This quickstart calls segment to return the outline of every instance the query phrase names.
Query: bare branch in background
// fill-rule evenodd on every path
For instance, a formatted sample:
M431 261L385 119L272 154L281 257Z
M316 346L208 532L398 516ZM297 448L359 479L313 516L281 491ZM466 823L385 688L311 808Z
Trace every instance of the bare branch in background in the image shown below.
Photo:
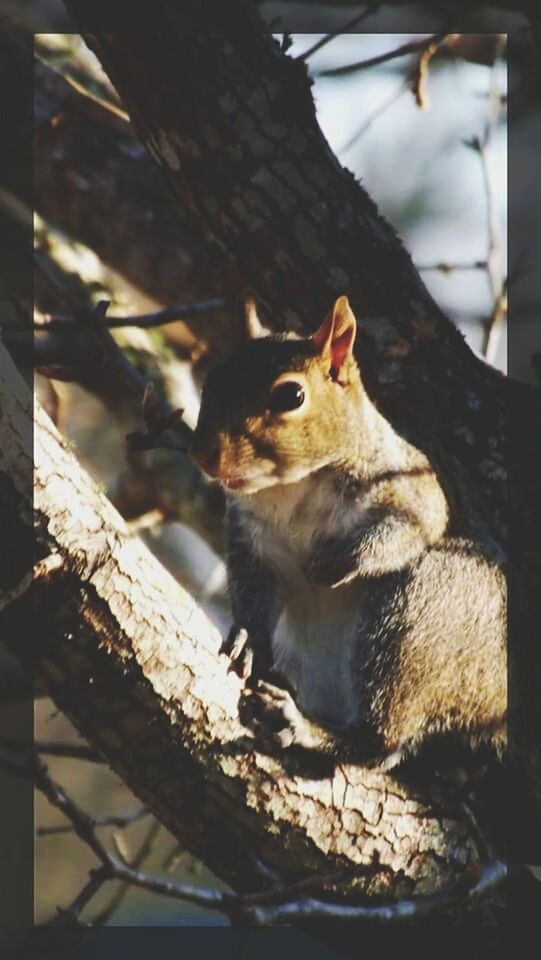
M409 81L411 89L414 95L417 106L422 109L426 109L430 106L426 88L429 66L432 59L439 49L451 38L456 35L447 33L434 38L420 51L419 56L411 72Z
M447 33L442 33L416 44L405 45L407 53L415 52L410 49L413 45L419 52L419 56L414 66L385 100L377 106L375 110L366 117L361 125L337 152L340 156L346 153L370 128L374 122L378 119L409 90L413 92L417 105L425 110L428 106L428 100L426 92L426 79L430 61L441 46L455 35ZM374 62L364 61L365 65L372 66ZM396 50L392 55L397 55ZM373 58L376 62L378 58Z
M462 876L452 887L422 896L399 900L377 906L368 906L318 899L307 895L310 891L328 888L336 896L340 894L339 883L346 878L352 878L358 873L369 874L378 862L351 872L343 871L317 876L311 875L293 883L251 894L237 894L199 887L145 874L135 865L111 854L96 834L96 822L88 816L50 775L45 765L36 757L31 765L19 766L0 759L0 765L21 775L33 777L36 788L67 818L76 834L92 851L100 862L100 867L91 872L89 879L68 908L60 909L52 924L73 923L106 881L118 879L125 885L138 887L157 894L218 911L233 921L241 920L256 926L306 920L333 919L344 922L361 921L386 924L406 921L435 913L453 905L478 898L498 888L507 878L507 866L502 862L494 859L481 864L472 863L466 867ZM148 832L136 860L146 858L159 827L157 821Z
M379 906L361 906L327 902L313 898L305 897L281 903L248 907L242 910L243 918L256 925L264 925L312 920L332 919L344 922L359 921L363 920L370 924L389 924L409 921L429 915L465 900L473 900L501 886L507 877L507 867L502 861L494 860L481 865L476 870L466 871L462 883L451 889L408 900L400 900Z
M130 452L160 447L186 453L191 430L182 420L182 412L172 407L130 362L110 333L111 328L132 325L149 327L179 319L178 310L185 310L187 315L193 308L176 308L134 318L138 323L131 324L131 318L113 318L111 323L106 316L110 303L102 299L91 309L76 309L71 316L52 316L44 323L34 324L40 334L35 341L29 359L33 359L37 369L53 378L76 382L99 394L108 378L104 371L105 365L124 385L126 392L139 396L148 429L146 434L136 433L130 434L129 447ZM221 301L203 301L193 307L201 312L220 308ZM23 330L23 324L9 322L5 327L10 334ZM97 381L101 389L92 388Z
M116 879L151 891L213 909L219 909L229 915L231 903L236 899L228 894L212 890L200 889L173 881L150 877L112 855L98 837L95 823L50 775L46 766L36 757L31 765L24 767L12 764L0 758L0 766L33 779L36 787L47 798L51 805L63 813L72 826L75 833L94 853L100 864L100 868L91 875L90 879L69 907L60 911L59 922L67 922L75 920L84 908L107 880Z
M347 75L409 55L418 53L422 55L428 51L435 45L434 52L447 38L448 34L446 30L421 40L411 41L384 53L348 64L337 67L324 69L316 73L318 77L334 77Z
M158 820L154 819L150 824L139 848L129 863L130 866L137 869L143 865L150 855L153 849L155 841L162 827ZM93 919L93 926L102 926L106 924L116 912L126 897L130 889L130 885L126 882L121 882L110 901ZM118 845L118 838L115 844Z
M422 264L416 263L416 268L420 271L438 271L447 274L453 273L455 271L487 270L487 260L478 260L467 263L451 263L444 261L431 264Z
M145 807L139 807L122 814L115 814L92 817L93 822L95 827L114 827L118 829L123 829L149 814ZM73 825L69 823L52 826L37 827L37 835L41 837L49 836L61 833L68 833L73 831Z
M182 420L183 410L172 408L170 404L158 394L153 384L147 381L129 361L109 332L110 327L130 325L123 320L109 325L106 316L109 301L100 301L92 311L79 312L78 317L53 317L44 324L35 324L40 329L73 333L83 339L88 331L92 340L131 387L141 394L141 407L147 426L147 433L135 432L128 435L128 448L130 452L160 448L186 453L191 430ZM81 350L81 344L75 344L73 368L69 364L70 352L62 351L60 357L64 379L85 383L80 367L80 362L89 356L86 350ZM59 377L62 370L54 369L54 342L51 355L48 359L47 367L53 367L51 375ZM142 326L154 326L157 314L144 316ZM94 373L95 356L90 352L91 366ZM41 356L38 343L37 357Z
M321 49L338 36L342 35L353 29L370 16L379 10L381 3L373 3L366 6L365 10L346 21L337 28L320 39L303 53L299 55L296 59L305 61Z
M181 319L192 318L223 310L228 304L224 298L215 298L196 302L188 305L181 305L145 314L122 317L104 317L104 325L109 329L117 329L131 326L145 329L149 329L175 322ZM61 330L67 332L76 332L80 329L72 315L65 316L57 315L44 315L42 319L34 323L34 329L43 332L50 330ZM19 327L19 324L8 321L3 323L0 320L0 327L7 330Z
M39 279L38 291L46 309L55 312L56 303L60 305L66 324L36 333L33 346L27 330L13 327L5 328L6 341L19 361L35 365L48 376L78 383L101 401L124 430L125 437L134 432L136 437L120 444L119 453L127 453L127 462L114 483L111 493L114 503L131 526L131 533L142 532L150 521L177 521L190 527L220 556L223 545L222 533L223 495L218 486L207 481L189 458L185 456L190 430L176 411L181 404L170 403L166 398L176 386L180 362L156 352L149 341L150 354L135 346L135 356L129 355L116 341L107 324L108 300L92 307L90 287L76 275L68 274L45 251L36 251L36 275ZM145 391L151 380L153 384L152 424L147 423L145 433L139 428L148 411L143 410ZM155 457L144 456L144 451L160 448L165 452ZM164 312L157 310L150 318L163 319ZM192 374L185 375L192 383Z
M219 557L223 548L222 526L223 494L218 485L209 483L185 454L191 431L176 412L178 405L168 402L167 395L178 390L179 362L159 351L149 342L149 354L138 345L128 354L116 341L107 323L108 300L92 307L90 287L75 274L68 273L44 250L37 250L35 257L37 293L46 310L52 310L55 318L57 303L63 320L45 330L40 326L33 339L28 325L10 320L4 328L5 343L20 364L36 367L46 377L77 383L102 402L126 435L137 433L135 438L119 444L119 464L121 468L110 490L110 496L127 521L133 523L132 532L141 532L149 519L181 523L191 528ZM154 417L151 434L141 429L145 389L152 379L154 386ZM189 370L181 375L187 380L187 396L195 395ZM144 451L160 448L164 451L156 456L145 455ZM165 313L158 312L148 315L151 320L162 320ZM31 696L31 685L27 683L25 688ZM206 309L207 301L203 301L199 309ZM126 463L122 468L122 459L127 453Z
M57 906L57 913L49 920L42 925L53 927L59 926L90 925L88 924L82 924L79 920L80 915L85 907L101 889L105 882L110 879L109 869L105 864L90 870L88 879L79 892L68 906L63 908Z
M337 155L341 156L351 149L355 144L370 128L374 122L378 119L406 93L408 88L407 81L401 80L399 85L395 89L388 98L376 107L374 111L365 118L360 126L337 151Z
M482 351L488 363L494 364L499 338L502 331L507 313L507 285L502 266L502 240L498 212L498 205L488 159L487 152L502 109L502 100L497 75L497 69L506 46L507 40L506 35L498 35L495 54L490 76L490 80L487 117L482 137L475 136L465 144L479 154L485 195L487 224L487 274L493 305L488 319L484 325Z
M484 327L485 336L484 341L483 353L488 363L494 364L499 340L507 319L508 311L507 282L504 277L502 287L495 300L492 310Z
M28 742L9 737L0 737L0 745L10 749L22 752L32 751L44 755L80 760L100 764L104 763L103 756L87 744L55 741L56 742L36 741Z

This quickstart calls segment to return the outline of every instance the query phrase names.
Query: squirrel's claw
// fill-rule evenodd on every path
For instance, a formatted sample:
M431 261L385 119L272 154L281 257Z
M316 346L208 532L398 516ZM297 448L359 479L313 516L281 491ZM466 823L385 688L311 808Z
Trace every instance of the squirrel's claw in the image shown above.
M246 629L233 624L230 629L227 636L223 641L219 652L228 656L230 660L234 662L238 659L246 645L248 640L248 633Z
M254 686L259 678L268 674L271 668L269 657L270 639L262 634L254 634L245 628L234 623L220 648L220 652L228 657L230 661L229 669L235 672L247 685Z
M248 631L244 628L233 624L229 631L220 648L220 653L225 655L230 659L229 671L234 671L241 679L246 680L251 676L253 665L253 650L250 645Z

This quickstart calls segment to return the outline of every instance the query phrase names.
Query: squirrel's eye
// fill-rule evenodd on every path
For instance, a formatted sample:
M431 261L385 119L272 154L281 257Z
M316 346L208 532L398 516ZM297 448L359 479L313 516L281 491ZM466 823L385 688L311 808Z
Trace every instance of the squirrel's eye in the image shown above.
M304 403L305 395L303 387L297 381L286 381L279 384L272 390L269 401L269 409L275 412L284 412L297 409Z

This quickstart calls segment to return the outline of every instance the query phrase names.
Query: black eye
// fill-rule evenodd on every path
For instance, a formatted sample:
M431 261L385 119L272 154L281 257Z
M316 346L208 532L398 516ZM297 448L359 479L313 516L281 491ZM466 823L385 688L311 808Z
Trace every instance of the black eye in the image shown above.
M304 403L305 395L303 387L297 381L286 381L279 384L272 390L269 401L269 409L275 412L284 412L297 409Z

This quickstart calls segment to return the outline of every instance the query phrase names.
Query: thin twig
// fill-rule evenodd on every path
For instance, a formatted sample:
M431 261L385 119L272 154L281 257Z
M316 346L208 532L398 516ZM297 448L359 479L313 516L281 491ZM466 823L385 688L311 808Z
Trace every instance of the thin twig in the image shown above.
M81 744L57 741L26 741L16 738L0 736L0 745L12 749L24 751L30 751L45 755L77 759L100 764L104 763L103 757L94 749L86 744Z
M282 903L303 897L308 893L349 881L358 877L366 877L380 869L379 864L375 863L367 866L359 866L337 870L324 874L307 876L287 886L282 883L278 886L274 885L272 889L243 895L243 907L250 908L261 904L269 906L275 902Z
M33 777L36 788L45 795L53 807L61 811L72 825L76 835L88 845L100 862L105 865L109 865L109 854L97 834L94 820L76 804L72 798L68 796L61 786L52 779L45 764L39 757L35 756L29 768L30 773Z
M93 925L98 926L106 925L109 920L116 912L121 905L130 890L130 884L126 883L120 883L109 903L93 918ZM158 820L153 820L150 825L141 844L139 849L131 862L131 867L141 867L150 854L156 838L161 828L161 825Z
M337 150L337 154L341 156L351 149L352 146L365 134L375 121L381 117L384 113L404 95L408 88L406 81L402 80L399 85L386 100L379 104L375 110L365 118L359 128L350 137L343 146Z
M484 326L484 335L482 351L489 364L494 362L499 338L507 311L506 281L502 269L502 245L497 203L487 155L487 150L501 111L501 92L498 85L496 69L508 38L500 34L490 75L488 110L483 137L474 137L464 143L479 154L485 197L487 220L487 276L493 304L490 315Z
M56 914L43 926L65 926L78 923L78 919L84 908L95 896L101 888L110 878L110 871L105 864L91 870L88 879L83 886L80 891L72 901L70 905L64 908L57 908Z
M323 37L295 59L305 61L321 49L338 36L346 33L355 26L357 26L380 8L381 3L371 3L359 14L357 14L334 30Z
M115 814L93 817L92 819L95 827L108 827L112 826L121 829L126 827L148 815L148 810L144 807L139 807L122 814ZM38 827L37 831L37 835L41 837L64 833L68 833L73 831L73 827L71 823L66 823L48 827Z
M234 895L210 889L199 888L169 880L149 876L119 860L108 851L96 833L94 822L75 802L51 777L44 763L36 756L28 766L8 764L11 768L16 767L19 774L33 778L36 788L46 796L52 806L60 810L73 826L76 835L88 845L99 861L106 869L106 879L118 879L153 892L178 899L187 901L199 906L220 910L228 915L236 899ZM6 766L4 760L0 758L0 766Z
M362 906L331 903L307 897L296 901L249 907L243 913L243 919L258 925L298 922L304 920L335 919L343 922L364 920L371 923L376 922L387 924L416 919L431 913L438 909L444 909L485 894L501 885L507 876L507 865L498 860L492 860L473 871L469 888L459 884L452 888L409 899L403 899L389 904L378 906Z
M91 309L74 308L72 315L51 317L44 323L34 324L43 336L37 338L31 356L32 361L40 368L56 378L84 382L90 365L95 368L106 360L115 374L120 376L130 390L141 397L147 432L135 431L127 436L128 452L163 448L186 454L192 431L182 419L183 411L173 408L138 371L112 336L111 329L134 321L135 325L149 327L179 319L181 315L186 316L221 308L226 304L225 300L215 299L132 318L107 318L110 301L101 300ZM4 324L5 328L22 328L15 324ZM65 331L72 333L74 337L64 338Z
M494 854L489 843L480 826L476 816L467 802L463 799L460 804L460 809L463 815L467 820L473 832L477 845L478 853L481 858L488 861Z
M447 31L434 34L421 40L411 41L384 53L352 63L322 70L317 73L317 77L333 77L346 75L388 62L395 59L412 54L418 53L422 53L430 48L434 44L441 45L448 35Z
M111 330L127 327L138 327L144 329L149 329L175 322L182 319L198 317L222 310L228 306L228 302L223 298L214 298L206 300L198 301L188 305L181 305L145 314L122 317L105 317L103 322L107 329ZM44 314L42 320L33 323L33 329L43 333L52 330L60 330L77 334L80 330L81 317L75 318L73 314L65 315L54 315ZM0 326L6 329L21 327L19 322L4 322L0 321Z
M434 56L437 52L453 34L446 33L434 38L420 53L415 66L412 71L410 77L410 84L417 106L421 109L427 109L429 105L429 101L426 89L429 65Z
M180 864L183 858L190 855L184 846L177 843L173 847L165 856L162 863L163 870L168 873L173 872Z
M89 336L86 352L76 361L81 364L83 374L86 359L93 347L102 361L106 358L114 370L125 382L135 394L141 397L144 417L147 425L147 432L136 431L127 436L128 451L133 452L158 448L164 448L186 453L192 431L182 419L182 410L174 409L166 400L159 396L153 385L147 381L128 359L124 352L116 342L107 324L107 311L110 305L108 300L100 301L90 310L76 312L75 317L70 318L69 328ZM67 378L78 379L70 369L69 370L69 356L63 359L68 368ZM60 343L65 345L65 338L60 336ZM47 336L54 338L55 334L52 330ZM77 337L72 343L81 345ZM53 341L53 354L56 345Z
M125 123L129 123L130 119L129 114L122 107L119 102L115 102L110 96L108 91L104 91L102 95L90 89L86 81L90 78L78 76L73 68L62 68L55 62L53 58L45 56L38 51L35 55L37 60L45 64L48 68L61 76L66 82L71 87L79 94Z
M147 314L124 317L107 317L107 325L109 329L113 329L128 326L134 326L147 329L168 324L183 319L204 316L227 308L229 304L225 298L212 298L205 300L197 301L187 305L181 305Z
M504 328L508 312L507 283L505 278L501 290L496 299L491 312L485 326L485 334L483 352L486 361L491 364L495 364L497 349L501 334Z
M416 263L416 269L419 271L438 271L445 274L449 274L455 271L487 270L487 260L477 260L472 262L456 263L451 263L443 261L431 264L420 264Z

